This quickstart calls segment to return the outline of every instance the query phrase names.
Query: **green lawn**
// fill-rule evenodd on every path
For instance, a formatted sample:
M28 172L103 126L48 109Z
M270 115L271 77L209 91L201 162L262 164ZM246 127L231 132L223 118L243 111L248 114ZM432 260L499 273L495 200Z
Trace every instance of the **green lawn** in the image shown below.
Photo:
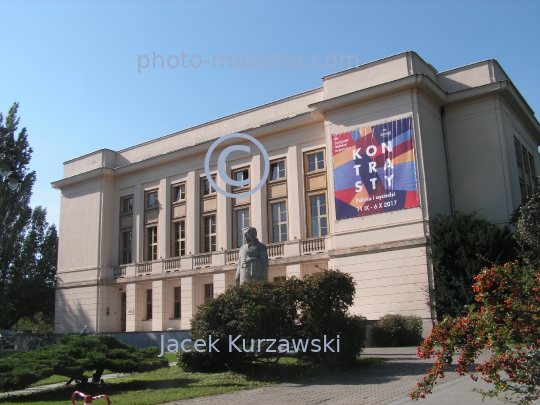
M90 385L83 390L84 393L93 395L106 394L115 405L153 404L203 396L223 393L266 386L321 374L298 362L294 358L281 359L278 364L262 364L257 366L249 376L242 375L229 372L208 374L183 372L179 367L170 367L146 373L135 374L107 381L102 389ZM0 398L0 404L9 404L64 405L68 403L73 392L77 389L72 386L66 387L62 386L52 390L13 398ZM358 363L359 368L384 361L379 358L361 358Z

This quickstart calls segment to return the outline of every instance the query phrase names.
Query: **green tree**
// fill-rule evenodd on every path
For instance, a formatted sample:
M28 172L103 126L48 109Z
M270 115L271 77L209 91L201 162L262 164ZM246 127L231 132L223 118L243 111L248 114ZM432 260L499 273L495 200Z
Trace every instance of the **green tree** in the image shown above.
M24 388L31 384L55 374L78 380L84 385L88 379L84 374L90 371L95 371L92 377L93 382L99 382L105 369L115 372L126 373L149 371L168 366L168 360L158 357L158 349L154 347L145 349L137 349L117 340L113 336L99 335L81 337L77 336L62 335L58 345L53 345L42 347L27 353L19 353L0 360L0 391L7 391Z
M540 397L540 269L528 261L521 265L517 262L483 269L474 279L473 291L478 305L468 307L468 312L465 316L455 317L447 317L433 328L429 337L423 341L417 352L419 357L427 359L434 357L435 363L426 376L417 383L417 388L410 394L413 399L423 398L432 391L439 378L444 378L445 368L457 363L456 371L461 375L469 374L473 380L481 379L493 384L488 391L477 390L485 396L491 397L504 395L507 401L523 404L537 403ZM477 366L476 373L468 368L473 366L482 352L491 354L490 359ZM459 358L454 360L458 352Z
M458 211L454 216L440 216L431 224L429 245L430 249L429 256L432 262L434 271L434 289L430 290L430 302L436 311L439 321L444 315L451 316L459 316L467 313L466 306L475 303L472 289L473 279L485 265L500 264L515 260L518 256L517 244L509 228L496 226L483 218L476 217L476 213L467 214Z
M24 127L15 138L12 147L12 159L21 178L19 189L12 191L4 181L0 186L0 328L9 329L21 318L32 317L39 312L43 312L44 316L50 319L54 316L54 289L57 253L57 233L54 224L49 226L46 220L46 210L40 206L33 209L29 206L33 186L36 180L36 173L28 168L32 152L27 139L27 131ZM10 109L6 118L0 113L0 126L16 133L19 125L19 119L17 115L18 103L14 103Z

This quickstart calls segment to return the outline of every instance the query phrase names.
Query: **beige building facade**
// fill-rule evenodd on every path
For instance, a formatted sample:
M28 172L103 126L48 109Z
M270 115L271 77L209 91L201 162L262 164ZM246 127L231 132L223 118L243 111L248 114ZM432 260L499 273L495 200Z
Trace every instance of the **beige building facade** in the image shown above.
M374 321L388 313L421 316L428 332L434 316L426 305L425 288L433 284L430 262L426 254L429 223L437 214L450 214L452 210L478 211L494 223L507 224L513 211L532 190L534 176L539 170L540 126L532 111L496 60L489 60L439 73L413 52L405 52L322 78L322 87L118 151L103 149L64 163L64 176L52 185L61 192L60 234L56 299L56 332L75 332L85 325L93 332L189 330L191 318L200 304L234 284L242 227L254 226L260 241L268 245L270 279L310 274L328 267L352 274L357 284L353 312ZM231 132L247 134L261 142L270 159L269 176L260 190L247 197L229 198L214 190L205 178L204 159L212 143ZM235 180L251 179L249 186L231 187L217 174L218 157L227 145L248 144L246 140L223 142L210 157L210 170L218 186L232 193L243 193L259 182L266 167L261 153L230 152L225 162L228 175ZM369 207L367 190L385 184L389 197L394 187L384 171L400 164L407 167L406 178L400 176L401 198L379 200L390 208ZM357 143L378 131L383 138L392 123L411 127L401 150L397 140L361 149ZM380 181L342 185L369 169ZM391 157L370 166L382 152ZM339 168L348 165L350 174L342 176Z

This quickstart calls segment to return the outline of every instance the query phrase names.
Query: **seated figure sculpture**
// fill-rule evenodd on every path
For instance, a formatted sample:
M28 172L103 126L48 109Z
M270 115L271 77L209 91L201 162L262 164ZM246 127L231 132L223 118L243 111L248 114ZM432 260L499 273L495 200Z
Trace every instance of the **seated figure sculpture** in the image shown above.
M236 284L239 285L249 281L260 282L268 280L268 258L266 245L258 241L256 228L248 227L243 229L244 244L240 249L239 254L238 265L236 275Z

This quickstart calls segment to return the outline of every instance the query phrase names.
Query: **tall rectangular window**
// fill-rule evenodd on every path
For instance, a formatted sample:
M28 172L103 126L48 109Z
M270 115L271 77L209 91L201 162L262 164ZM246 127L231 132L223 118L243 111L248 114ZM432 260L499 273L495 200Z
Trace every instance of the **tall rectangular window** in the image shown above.
M151 320L152 318L152 289L147 289L146 292L146 318L147 320Z
M158 241L157 226L153 226L146 228L147 234L147 249L146 260L149 261L157 260L158 256Z
M173 202L175 202L184 201L186 197L186 188L185 184L179 184L181 185L177 185L173 186L172 195Z
M204 292L205 302L209 300L213 299L213 294L214 296L213 289L213 283L209 284L205 284L204 287Z
M236 210L234 212L236 219L235 221L236 245L235 247L237 248L241 247L244 243L243 238L243 229L250 226L249 208L242 209Z
M158 206L158 192L156 191L151 191L153 192L148 192L146 195L146 208L148 209L157 208Z
M205 177L203 178L202 179L202 190L203 196L212 194L216 192L216 191L210 183L206 177ZM215 178L213 175L212 178L214 181L215 183Z
M281 179L285 179L286 175L285 166L285 162L283 159L282 161L274 162L270 164L270 181L275 181Z
M203 234L204 252L212 252L216 250L216 215L211 215L203 217L204 226L203 224Z
M287 201L288 193L286 173L286 161L283 157L270 163L270 173L267 184L268 208L268 241L271 243L278 243L288 241Z
M236 169L232 171L232 176L230 177L236 181L243 182L245 181L247 183L239 186L232 186L232 191L234 191L240 189L249 188L250 184L248 180L249 178L249 168L245 167L247 168Z
M313 151L304 152L304 162L305 192L306 198L305 202L307 219L306 228L307 238L323 237L327 235L329 231L328 226L328 211L326 193L327 195L327 174L325 168L325 148Z
M174 257L184 256L186 253L186 245L185 224L185 219L174 223Z
M130 229L129 231L125 231L121 232L121 264L127 264L132 263L132 232Z
M128 196L120 198L120 230L119 253L119 264L127 264L132 263L132 238L133 216L133 196Z
M320 194L322 195L310 196L311 216L311 237L320 237L328 235L327 219L326 194Z
M174 318L181 318L181 287L174 287Z
M272 227L272 239L273 243L282 242L287 241L287 222L286 201L281 201L283 202L271 203Z
M535 183L536 170L535 168L533 155L520 143L518 139L514 138L515 149L518 172L520 190L522 202L532 195L532 191L534 187Z
M308 172L310 172L324 169L325 165L324 158L324 153L323 151L320 151L316 152L307 154L308 166Z
M121 215L131 214L133 211L133 197L126 197L121 200Z

